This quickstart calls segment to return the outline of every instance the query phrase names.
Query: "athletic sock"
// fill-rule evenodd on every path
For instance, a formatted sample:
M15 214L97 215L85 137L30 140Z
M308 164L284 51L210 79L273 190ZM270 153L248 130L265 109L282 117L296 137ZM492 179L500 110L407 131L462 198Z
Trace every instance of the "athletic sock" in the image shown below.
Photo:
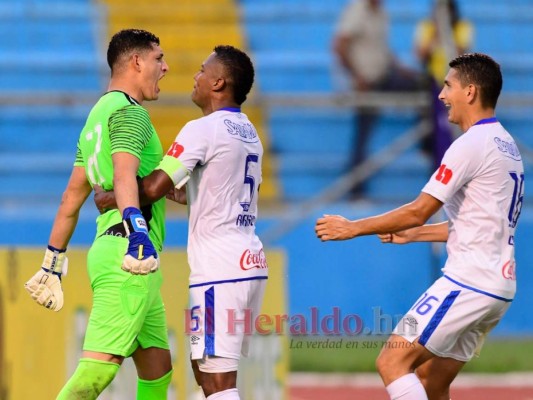
M240 400L240 399L237 388L233 388L231 389L230 389L215 393L209 396L208 396L206 400Z
M155 380L143 380L138 377L137 388L137 400L167 400L168 387L171 381L173 371L172 370L163 376Z
M428 400L428 398L424 388L417 376L413 373L410 373L399 378L392 382L386 388L391 400Z
M55 400L71 400L76 399L93 400L97 398L100 394L111 382L114 378L120 367L118 364L89 358L82 358L79 362L78 366L71 378L67 382Z

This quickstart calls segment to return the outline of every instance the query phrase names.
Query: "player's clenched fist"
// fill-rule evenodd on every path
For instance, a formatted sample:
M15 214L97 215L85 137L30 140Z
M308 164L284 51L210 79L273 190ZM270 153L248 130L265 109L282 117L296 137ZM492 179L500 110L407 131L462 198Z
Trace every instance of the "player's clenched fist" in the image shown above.
M159 267L159 261L157 253L148 235L148 226L140 210L134 207L127 207L123 213L123 221L129 242L127 251L123 260L122 269L133 274L138 274L145 275L156 271Z
M338 215L324 215L323 217L318 219L315 226L315 231L317 236L321 241L340 240L346 240L354 237L351 226L354 222Z
M25 288L30 294L33 300L39 304L53 311L59 311L63 307L64 301L63 292L61 284L61 276L66 275L68 263L68 260L65 253L66 249L57 249L49 245L46 250L41 269L31 278L25 284Z

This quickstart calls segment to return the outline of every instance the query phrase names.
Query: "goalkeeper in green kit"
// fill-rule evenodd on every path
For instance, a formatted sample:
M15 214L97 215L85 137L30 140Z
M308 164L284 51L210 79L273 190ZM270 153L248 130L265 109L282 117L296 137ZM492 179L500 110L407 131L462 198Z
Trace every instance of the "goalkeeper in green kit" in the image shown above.
M166 399L172 373L165 312L160 292L162 281L158 254L162 249L165 233L164 226L165 200L140 208L137 179L149 174L162 161L163 149L147 112L141 105L143 101L157 100L159 92L158 82L168 70L157 36L143 30L127 29L115 34L108 45L107 60L112 72L108 90L91 110L79 139L75 163L52 228L42 267L24 286L38 304L57 312L63 307L62 277L66 274L67 261L66 248L76 226L80 209L90 194L94 185L115 191L118 209L104 211L97 219L96 237L88 253L87 266L93 294L93 304L86 332L83 353L76 370L56 399L96 399L114 378L125 357L132 356L138 372L137 399L147 400Z

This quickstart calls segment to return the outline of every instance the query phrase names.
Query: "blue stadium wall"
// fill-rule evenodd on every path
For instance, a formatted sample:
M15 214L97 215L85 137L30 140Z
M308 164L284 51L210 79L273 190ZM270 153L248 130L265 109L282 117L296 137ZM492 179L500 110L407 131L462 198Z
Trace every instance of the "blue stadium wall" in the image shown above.
M365 326L364 333L386 334L395 320L409 308L439 274L443 259L435 256L430 244L420 243L402 246L382 245L374 235L344 242L321 243L314 235L315 216L305 220L270 247L285 249L287 256L289 312L291 316L301 314L310 322L314 308L320 319L327 318L337 308L340 320L350 315L358 315ZM533 248L528 242L533 235L533 213L524 210L518 229L516 243L518 290L516 298L504 319L494 330L493 336L524 336L533 335L533 320L529 314L533 307L533 271L530 261L533 257ZM45 248L52 223L51 213L39 210L25 217L2 212L3 228L0 232L0 246L15 246L30 245ZM93 238L95 213L90 199L82 211L78 227L72 239L70 247L89 246ZM187 223L185 219L172 219L167 222L167 234L166 247L186 247ZM351 219L385 211L377 208L358 209L342 204L337 204L316 213L317 217L325 213L339 213ZM264 218L258 224L259 234L280 220Z

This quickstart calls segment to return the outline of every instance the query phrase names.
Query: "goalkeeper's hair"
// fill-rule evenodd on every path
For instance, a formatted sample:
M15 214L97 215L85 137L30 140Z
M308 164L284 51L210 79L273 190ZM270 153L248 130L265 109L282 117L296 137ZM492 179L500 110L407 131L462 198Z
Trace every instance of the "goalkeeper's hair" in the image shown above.
M152 33L141 29L127 29L117 32L110 41L107 52L107 61L112 73L123 56L129 55L132 51L148 51L152 50L154 44L159 45L160 41L159 38Z
M495 108L503 85L503 80L500 65L489 56L481 53L467 53L457 57L450 62L449 66L457 71L459 79L463 87L469 84L473 84L479 89L481 104L484 108Z
M228 76L227 82L233 89L233 94L235 102L240 105L246 100L247 96L251 89L254 81L254 68L251 60L247 54L240 50L230 45L219 45L214 48L214 51L217 59L224 67Z

